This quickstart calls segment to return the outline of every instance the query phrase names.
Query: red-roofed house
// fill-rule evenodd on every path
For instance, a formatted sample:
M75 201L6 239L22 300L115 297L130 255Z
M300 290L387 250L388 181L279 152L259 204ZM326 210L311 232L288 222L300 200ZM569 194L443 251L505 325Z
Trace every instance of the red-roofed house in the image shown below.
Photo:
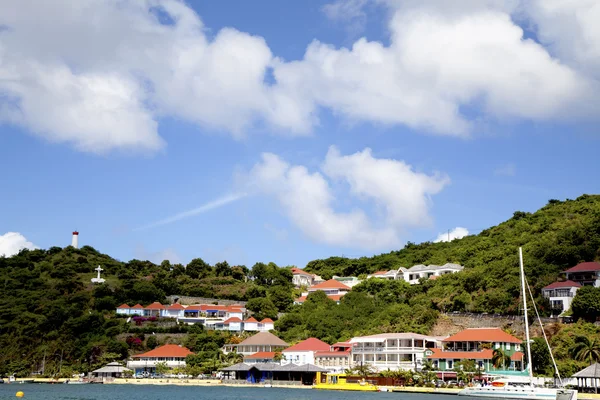
M144 315L144 307L138 303L132 307L131 308L129 314L132 315L140 315L140 316Z
M543 296L547 298L551 305L552 313L559 315L570 309L571 303L577 291L581 287L581 283L568 280L566 281L555 282L543 288L542 291Z
M237 332L241 332L243 329L243 322L240 318L236 317L231 317L223 322L224 328L224 330L234 331Z
M175 344L168 344L156 348L145 353L135 355L131 356L132 360L128 361L127 367L134 370L135 373L149 372L150 374L155 373L155 365L160 362L165 362L170 368L185 367L185 359L188 355L193 354L189 349Z
M275 352L262 351L244 357L243 362L247 364L266 363L270 363L274 362Z
M151 316L158 317L162 316L163 313L165 309L165 306L158 302L154 302L144 308L144 316Z
M351 288L338 281L334 279L329 280L324 282L317 285L313 286L308 289L308 294L316 291L323 291L329 295L343 295L350 291Z
M182 305L178 303L174 303L174 304L167 306L163 312L163 316L165 317L172 318L182 318L184 317L184 313L185 307Z
M471 328L462 331L443 340L443 349L435 348L425 350L425 353L428 359L432 360L435 369L441 371L450 371L454 369L456 363L465 360L474 360L481 369L487 372L492 372L497 370L492 363L493 354L495 349L500 349L507 354L511 356L511 364L499 369L500 370L523 370L523 354L521 350L521 340L505 332L499 328Z
M258 326L259 322L253 317L251 317L243 321L243 327L244 331L257 331L259 330Z
M264 319L258 323L258 330L261 331L266 331L273 330L274 328L274 322L273 320L269 318L266 318Z
M566 275L566 279L576 282L583 286L589 286L600 287L600 262L585 262L577 265L565 271Z
M315 282L315 275L296 267L291 268L292 276L292 283L297 287L304 286L308 287L312 286Z
M317 351L314 353L315 365L327 369L331 372L342 372L350 368L351 352L353 345L348 342L339 342L332 345L330 351Z
M282 355L285 356L281 363L292 363L301 365L308 364L315 364L314 353L320 351L330 351L332 346L316 338L309 338L294 345L282 351Z
M130 307L126 304L124 304L116 308L116 314L129 315L131 307Z

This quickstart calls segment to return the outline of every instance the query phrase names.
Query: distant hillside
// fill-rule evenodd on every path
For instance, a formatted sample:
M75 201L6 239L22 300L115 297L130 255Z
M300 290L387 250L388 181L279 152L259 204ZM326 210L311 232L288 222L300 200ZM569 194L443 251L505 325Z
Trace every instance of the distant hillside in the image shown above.
M424 264L444 264L448 262L457 263L466 267L462 273L427 282L425 290L439 310L466 310L508 313L516 311L519 286L517 248L523 245L526 273L527 277L538 293L542 287L557 279L562 271L582 261L592 261L600 258L600 195L583 195L575 200L550 200L547 205L534 213L516 211L511 219L474 235L448 242L414 244L410 243L401 250L372 257L353 259L334 257L309 262L304 270L318 274L326 279L334 275L348 276L366 274L381 270Z

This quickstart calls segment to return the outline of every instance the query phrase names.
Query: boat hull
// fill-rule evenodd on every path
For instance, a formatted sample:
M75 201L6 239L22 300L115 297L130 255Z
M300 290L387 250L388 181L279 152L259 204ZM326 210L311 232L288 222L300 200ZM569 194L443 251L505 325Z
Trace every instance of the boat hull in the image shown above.
M318 384L313 386L314 389L321 390L328 390L349 391L364 391L375 392L379 391L378 387L373 385L363 385L350 383L348 384Z
M471 387L461 390L458 395L483 398L521 399L548 400L577 400L577 391L571 390L542 388L520 387L496 387L490 386L488 387Z

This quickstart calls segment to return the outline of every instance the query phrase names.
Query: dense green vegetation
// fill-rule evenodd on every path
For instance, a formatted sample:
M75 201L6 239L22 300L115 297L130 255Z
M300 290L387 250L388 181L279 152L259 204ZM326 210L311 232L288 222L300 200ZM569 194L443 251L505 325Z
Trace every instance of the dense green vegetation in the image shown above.
M116 359L125 359L128 355L155 347L159 344L153 336L144 337L153 333L183 334L198 328L175 324L171 321L135 320L128 323L125 318L115 315L115 308L122 303L146 305L154 301L165 302L166 295L182 295L249 300L248 308L262 316L276 318L278 312L288 309L295 294L291 284L291 272L272 263L256 263L250 271L245 266L229 266L225 261L212 266L199 259L194 259L185 267L179 264L172 265L167 261L157 265L147 261L132 260L126 263L117 261L87 246L77 250L69 246L63 249L56 247L45 250L24 250L11 258L0 257L0 375L11 373L23 375L44 370L46 374L68 374L73 370L84 372ZM93 269L102 265L106 284L94 285L89 280L96 275ZM214 351L214 346L207 350L196 346L191 346L198 351ZM221 341L211 336L213 344Z
M410 243L401 250L368 258L351 259L336 257L309 262L305 269L326 279L334 275L345 276L358 276L381 270L388 270L403 267L407 268L417 264L434 264L457 263L465 266L465 270L459 274L445 275L434 281L426 282L426 291L435 308L442 311L464 311L498 313L517 313L519 305L519 292L518 247L523 246L526 275L533 290L539 295L541 288L556 280L562 271L583 261L592 261L600 258L600 195L584 195L575 200L550 200L547 205L534 213L516 211L512 218L479 234L448 242L414 244ZM537 301L544 309L545 301L538 297Z
M183 266L165 261L158 265L148 261L120 262L89 247L23 251L12 257L0 259L0 375L12 373L23 376L42 370L48 375L68 375L73 371L86 372L108 362L170 342L187 345L198 354L189 361L193 367L204 371L226 361L219 349L222 343L239 339L226 333L204 332L197 326L177 325L172 321L146 319L130 321L114 314L115 307L123 303L146 305L155 301L166 302L166 295L183 295L248 301L247 306L257 317L277 319L279 312L287 313L276 322L277 333L290 343L313 336L331 343L358 335L407 331L428 333L441 312L456 311L515 313L519 311L519 283L517 247L522 245L525 253L526 274L542 308L547 305L540 296L540 288L559 278L561 271L578 263L600 258L600 196L586 196L563 202L552 200L535 214L516 212L510 220L476 235L446 243L409 244L402 250L369 258L347 259L338 257L310 262L306 269L327 278L336 275L363 275L375 271L422 264L460 263L466 267L464 271L412 286L400 281L369 280L358 285L337 304L319 292L310 295L303 306L291 305L300 292L292 287L290 270L271 263L257 263L250 269L221 262L213 266L198 258ZM600 344L600 333L594 325L582 322L553 332L552 343L556 347L559 366L566 373L587 363L573 350L578 337L587 337ZM600 315L600 289L586 289L573 300L573 317L591 320ZM538 342L535 353L538 374L548 372L547 357ZM90 281L98 264L102 266L106 284L92 285Z

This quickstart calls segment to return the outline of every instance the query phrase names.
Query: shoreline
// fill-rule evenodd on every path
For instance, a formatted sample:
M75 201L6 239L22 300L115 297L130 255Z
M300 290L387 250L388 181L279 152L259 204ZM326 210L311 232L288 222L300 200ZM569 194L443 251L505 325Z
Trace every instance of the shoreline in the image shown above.
M311 385L299 385L279 384L275 383L257 384L228 383L219 379L156 379L144 378L140 379L130 378L117 378L108 380L95 382L91 384L120 385L133 385L188 386L226 387L245 388L252 389L257 388L300 389L298 390L314 389ZM461 389L435 388L423 387L388 387L382 386L382 392L410 393L423 394L457 395ZM14 382L7 382L3 385L14 385L43 384L63 384L68 380L74 381L73 379L61 378L56 379L46 378L23 378ZM578 393L578 400L600 400L600 394L590 393Z

